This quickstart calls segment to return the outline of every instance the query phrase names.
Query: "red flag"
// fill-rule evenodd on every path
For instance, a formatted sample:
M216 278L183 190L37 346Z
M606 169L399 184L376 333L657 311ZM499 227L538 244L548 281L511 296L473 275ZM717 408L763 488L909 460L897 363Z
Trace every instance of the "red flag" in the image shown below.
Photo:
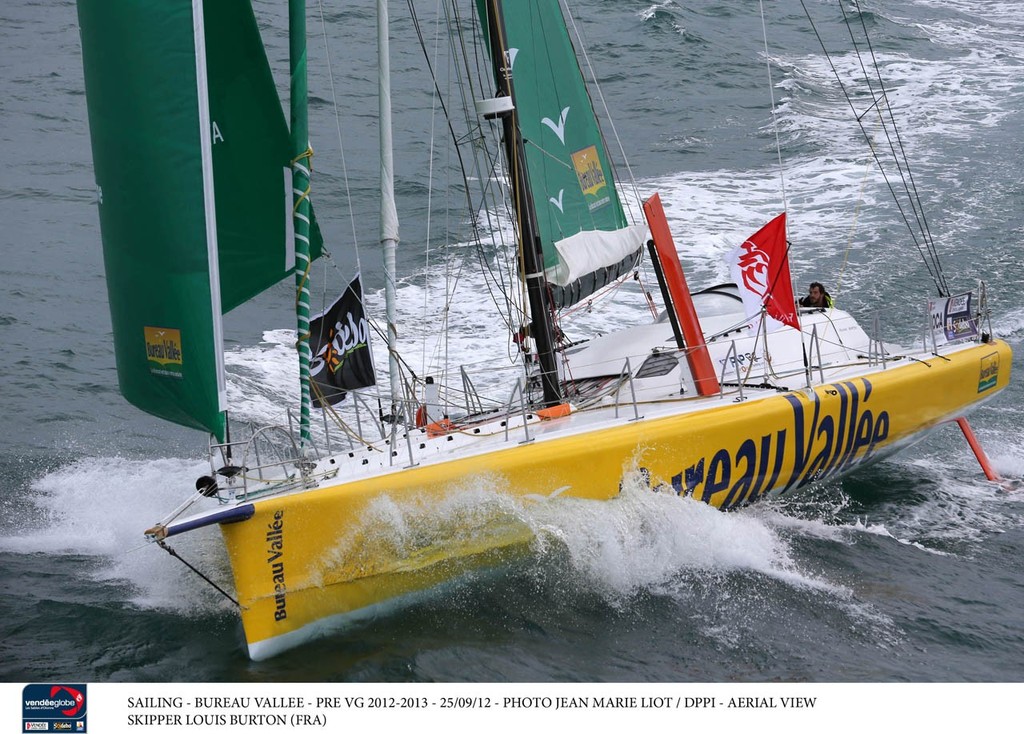
M774 330L784 325L799 329L788 262L786 234L786 215L784 211L755 233L728 256L732 276L738 287L749 318L758 315L763 305L769 318L769 330Z

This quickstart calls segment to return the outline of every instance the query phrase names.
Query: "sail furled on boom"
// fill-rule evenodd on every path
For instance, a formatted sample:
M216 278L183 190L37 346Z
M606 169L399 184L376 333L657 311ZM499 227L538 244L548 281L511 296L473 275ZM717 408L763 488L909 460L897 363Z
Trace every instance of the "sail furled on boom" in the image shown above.
M647 227L628 225L598 123L558 0L520 0L502 3L506 52L505 62L513 77L515 116L525 152L527 172L544 254L544 268L556 307L570 306L633 269L641 254ZM488 29L484 4L478 3L484 29Z
M221 314L286 277L294 268L290 218L292 204L287 127L249 0L78 0L87 97L105 265L120 389L130 403L161 418L225 437L225 387Z

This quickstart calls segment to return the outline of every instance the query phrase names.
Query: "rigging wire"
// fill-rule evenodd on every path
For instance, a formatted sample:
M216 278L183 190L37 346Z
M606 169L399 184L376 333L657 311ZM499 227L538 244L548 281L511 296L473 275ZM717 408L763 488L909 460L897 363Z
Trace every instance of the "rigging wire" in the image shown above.
M948 295L949 291L939 263L937 251L926 228L922 228L919 234L915 231L875 146L871 142L871 137L863 122L864 115L858 114L852 98L843 81L823 39L806 5L805 0L799 1L822 50L861 131L868 143L874 159L926 268L931 276L940 295ZM869 110L883 102L889 107L888 101L883 88L882 97L876 97L872 89L873 102ZM915 208L915 218L921 221L916 212L920 204L916 203L904 178L904 186L911 203ZM890 143L890 149L902 178L904 169L899 164L900 157ZM888 130L883 117L879 114L879 120L888 138ZM906 155L901 146L902 157L906 166ZM872 58L877 73L878 68L877 59ZM861 58L859 48L856 48L858 59ZM894 117L890 122L895 127ZM922 238L926 244L922 248Z
M468 130L477 132L464 139L456 133L449 109L441 90L434 64L431 60L413 0L407 0L410 14L433 86L437 101L445 118L454 146L463 180L470 219L473 241L478 244L482 242L477 213L470 192L468 167L462 153L462 143L467 141L474 145L484 134L477 122L471 118L469 111L473 108L466 96L466 84L473 92L473 75L468 73L468 63L470 56L467 51L457 6L452 8L455 17L449 16L449 8L445 4L445 15L447 26L457 30L452 39L453 51L463 50L458 56L467 62L466 72L459 77L465 83L456 86L463 97L462 109L466 112L466 122ZM484 275L490 297L502 314L506 313L491 289L488 274L496 284L502 280L493 273L481 250L481 262L485 264ZM474 155L472 159L477 173L476 179L485 187L481 194L482 200L486 199L486 191L490 186L491 176L480 175L478 158ZM512 331L514 321L511 310L513 303L508 298L508 290L503 283L499 289L505 296L506 306L510 307L505 325ZM500 232L502 228L489 225L489 232ZM448 289L447 297L451 299L455 287ZM480 207L490 219L490 212L484 207Z
M567 19L577 40L576 46L586 65L590 78L590 84L583 85L589 98L590 96L590 87L593 86L607 122L617 146L628 175L629 180L637 205L642 201L641 195L629 162L606 101L596 73L587 51L588 44L584 42L583 36L569 5L569 0L561 0L563 7L563 14ZM603 129L599 126L602 142L606 150L610 149L604 138ZM637 218L630 201L629 213L635 224ZM614 169L615 161L608 161Z
M783 213L788 212L788 203L786 190L785 171L781 149L781 139L776 106L766 23L763 0L759 0L759 4L764 44L764 50L770 99L770 108L778 161ZM788 235L790 217L786 216L786 227L783 234L786 240L786 247L783 258L784 267L779 268L762 299L763 304L767 303L774 293L783 273L789 271L789 260L792 247L792 243ZM770 365L767 346L767 332L765 332L765 355ZM762 309L761 328L764 324L764 318L767 312L765 304Z
M852 247L861 209L864 202L864 194L867 184L871 164L869 160L865 165L864 175L862 176L860 188L850 227L844 254L843 261L836 279L835 293L842 293L842 284Z
M635 224L641 218L646 221L645 216L636 214L633 209L634 204L643 212L643 199L623 144L616 128L614 118L609 108L596 72L587 50L589 46L567 0L560 0L563 4L563 15L567 18L577 42L575 46L582 57L589 73L590 82L583 84L589 99L591 85L600 103L600 107L603 112L603 118L611 132L627 174L631 197L625 196L621 197L631 220ZM642 250L635 268L635 273L643 272L643 277L635 277L636 281L645 298L650 302L651 296L645 280L651 276L651 268ZM615 178L621 180L618 171L619 167L609 154L609 164L612 168ZM610 150L602 126L597 125L605 151Z
M172 556L181 562L192 571L235 605L241 607L240 603L227 592L212 580L183 558L171 547L165 543L164 539L156 539L155 542Z
M324 17L323 0L318 0L318 8L327 63L327 68L332 98L338 147L341 158L341 169L346 201L349 209L349 219L352 230L352 238L357 267L357 272L361 272L361 267L359 245L353 208L342 134L338 101L331 54L326 29L326 22Z
M860 11L859 0L854 0L860 20L866 44L870 53L874 70L896 140L900 152L899 156L892 150L894 160L898 168L901 157L910 183L909 188L904 180L904 187L914 208L919 227L934 263L944 290L948 293L948 288L939 261L937 250L926 219L923 205L916 186L905 149L886 92L885 87L867 28L864 13ZM844 10L844 16L853 42L856 49L856 41ZM881 108L877 106L881 117ZM860 60L860 54L858 49L858 60Z
M421 313L421 323L427 323L430 297L430 272L432 248L431 230L434 169L435 124L438 100L438 95L433 95L431 103L428 160L427 193L425 248L425 255L423 279L424 292ZM448 314L450 313L447 300L441 312L441 321L438 340L444 342L443 352L447 355ZM423 374L427 374L427 347L428 335L425 331L422 337L420 369ZM440 23L435 24L434 50L435 58L438 53ZM445 294L451 291L449 278L451 270L445 265ZM447 366L447 359L442 359L442 364ZM438 0L435 11L442 0ZM443 349L440 345L436 349ZM447 372L443 366L442 371Z
M423 242L424 248L424 264L422 276L423 290L423 296L420 314L420 322L425 324L430 316L428 311L430 299L431 287L429 275L431 268L432 244L431 236L434 171L434 141L437 98L432 96L429 116L427 154L426 210L425 214L426 220ZM425 331L421 336L419 368L423 374L427 374L427 359L426 359L428 335ZM442 325L440 331L442 335L445 331L443 316L448 310L442 310ZM436 55L437 38L435 34L434 43L434 51Z
M341 172L344 191L344 199L348 208L353 250L356 261L356 274L362 273L359 241L349 179L342 132L341 118L331 52L327 32L327 23L325 17L323 0L318 0L317 4L323 42L333 109L338 150L341 162ZM328 308L327 298L328 264L337 272L342 275L342 282L349 282L344 272L331 257L326 247L322 245L323 275L323 286L321 290L321 314ZM371 318L366 321L383 341L387 344L387 337L377 326ZM380 386L375 379L374 387L379 400L381 397ZM365 294L361 293L360 302L366 312ZM372 344L368 343L368 347L372 350Z
M770 108L778 161L783 211L788 211L785 177L785 169L783 163L778 118L775 99L771 65L771 59L769 53L768 39L763 0L759 0L759 4L764 44L764 52L767 71L768 85L770 96Z

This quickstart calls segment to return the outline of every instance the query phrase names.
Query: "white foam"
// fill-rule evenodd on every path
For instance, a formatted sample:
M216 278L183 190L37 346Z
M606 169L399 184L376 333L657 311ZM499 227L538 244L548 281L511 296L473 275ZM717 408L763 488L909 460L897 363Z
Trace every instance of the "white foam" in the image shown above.
M994 534L1002 533L1022 523L1018 513L1006 513L1005 503L1018 501L1018 492L1007 492L999 485L984 479L969 449L965 446L951 458L947 451L935 450L925 455L903 460L927 495L923 501L914 502L890 503L876 509L872 521L901 543L933 551L939 546L949 549L954 553L970 553L972 548Z
M128 600L141 606L165 608L189 613L214 609L227 602L161 548L145 540L143 531L164 518L159 515L195 495L195 478L210 471L208 463L181 459L130 460L119 458L87 458L53 471L35 481L27 498L33 507L14 534L0 537L0 549L11 553L91 556L105 561L92 572L97 581L125 582L134 589ZM172 539L171 545L181 550L182 556L211 573L223 586L231 587L228 565L219 534L215 528Z
M825 591L843 596L847 593L841 587L803 571L792 558L787 543L757 515L746 513L723 513L703 503L679 498L673 494L650 492L634 473L628 476L620 496L612 502L569 501L538 505L530 509L529 521L536 532L540 549L554 542L568 553L573 568L590 590L601 591L611 604L623 603L639 590L675 593L682 574L748 572L780 580L792 586Z
M886 506L885 516L839 525L790 517L772 510L723 514L704 505L628 487L616 503L569 501L512 508L538 536L538 550L560 544L583 579L612 598L621 598L638 589L668 586L684 570L752 572L844 597L845 588L800 570L780 530L848 545L852 533L870 533L933 552L921 539L973 540L1009 527L999 503L1024 499L1024 491L1002 495L981 482L951 480L959 468L975 474L971 456L952 467L929 456L911 465L939 487L929 501L900 510ZM137 590L137 604L192 610L221 604L205 585L159 549L144 545L140 530L158 520L153 508L175 507L206 467L205 462L176 459L144 461L98 458L79 461L34 482L29 501L43 522L26 521L15 535L0 538L0 548L15 553L78 554L108 559L97 577L130 582ZM1018 61L1024 54L1017 2L986 3L985 16L1004 25L974 23L969 17L978 7L969 0L918 1L959 11L954 17L922 26L934 42L968 50L955 64L882 53L879 58L912 159L922 159L972 135L976 126L996 125L1017 108ZM794 280L800 280L834 246L833 233L844 228L859 200L866 209L879 200L880 182L872 170L863 188L866 158L844 100L834 95L822 102L819 95L834 82L823 57L778 57L789 74L780 105L782 133L822 144L831 156L787 161L790 226L800 248L793 259ZM719 171L670 175L643 185L660 189L692 285L699 287L729 278L722 257L782 208L777 177L772 170ZM442 356L455 365L496 360L513 369L508 340L491 338L507 329L497 309L482 307L483 299L462 299L423 309L450 288L443 274L401 283L402 339L423 374L442 369ZM292 330L266 332L263 344L232 349L227 355L229 404L243 416L261 422L274 422L298 395ZM584 336L650 318L641 293L632 285L614 293L620 313L581 313L573 325ZM216 528L183 536L181 546L223 577L227 567ZM1010 435L986 443L998 472L1011 476L1024 476L1024 452ZM482 485L460 497L473 508L495 507L494 489ZM1024 310L999 320L999 337L1018 337L1024 328ZM460 270L469 290L487 294L486 282L476 265ZM860 70L852 56L840 55L836 60L845 79ZM400 511L390 525L400 537L410 538L413 531ZM381 294L367 292L371 312L383 313ZM654 3L639 13L645 21L671 3ZM447 343L436 336L443 317L454 336ZM454 245L456 256L476 262L465 246ZM386 366L378 359L379 376L386 381Z
M913 59L904 54L880 53L876 55L886 94L899 130L900 144L914 161L921 161L948 148L950 141L968 140L977 134L977 126L993 126L1015 111L1015 106L1007 103L1016 87L1016 62L975 48L953 65L947 60ZM779 126L784 140L810 141L838 156L860 156L866 152L862 134L848 103L836 83L833 64L857 111L862 112L872 108L872 99L865 84L852 81L863 77L861 62L855 53L832 53L831 62L819 54L811 56L782 56L775 60L786 70L788 78L779 85L785 93L780 100ZM862 122L884 157L889 144L877 115L864 115ZM878 96L878 82L873 78L874 92ZM887 113L883 112L886 124L890 124Z
M1006 314L993 319L993 323L995 334L999 338L1007 340L1020 340L1024 332L1024 308L1019 308L1013 310Z
M870 523L866 517L863 520L859 518L852 527L856 530L863 533L891 539L901 544L932 554L942 556L946 556L950 554L937 549L926 546L920 542L909 539L901 538L890 532L884 524L876 523Z
M639 11L638 13L642 20L646 21L655 17L659 11L672 6L676 4L670 0L665 2L655 3Z
M1021 23L1020 6L1017 0L990 1L980 4L973 0L916 0L917 5L937 7L943 16L933 21L914 22L913 25L923 30L933 42L940 45L971 50L981 50L995 57L1024 57L1024 28ZM975 16L983 13L976 21Z
M876 516L833 522L843 510L842 502L816 519L798 518L773 503L725 514L702 503L648 490L635 473L628 475L620 498L606 502L566 499L536 502L511 499L495 477L474 479L442 502L429 504L380 499L366 527L387 536L395 549L405 553L460 532L489 517L521 527L541 562L547 555L568 560L573 585L601 595L610 605L625 605L638 591L687 598L694 578L717 578L736 573L772 578L804 593L812 593L850 614L876 616L845 585L806 570L792 552L787 535L850 546L858 533L885 537L927 553L944 553L934 547L936 541L976 542L989 533L1004 531L1012 522L999 507L1016 496L997 492L988 483L956 482L946 476L949 469L921 459L914 465L917 474L940 483L927 503L886 506L877 509ZM7 552L94 556L105 561L94 573L98 582L126 582L132 586L131 603L186 614L204 614L229 608L229 603L174 559L142 538L142 529L164 518L154 515L154 508L171 508L190 495L192 482L209 467L203 462L175 459L146 461L102 458L82 460L42 477L33 485L31 499L39 518L25 521L15 535L0 538L0 547ZM219 533L212 528L172 538L171 545L230 592L230 576ZM334 549L339 555L352 553L351 545Z

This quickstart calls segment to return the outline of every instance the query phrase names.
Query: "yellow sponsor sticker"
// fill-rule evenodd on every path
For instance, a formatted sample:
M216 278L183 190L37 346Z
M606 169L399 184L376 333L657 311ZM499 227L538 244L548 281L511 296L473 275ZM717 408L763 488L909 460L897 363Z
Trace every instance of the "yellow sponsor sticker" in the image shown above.
M591 211L609 201L609 197L600 195L601 190L607 187L607 183L596 146L592 145L572 154L573 165L578 178L580 188L584 195Z
M146 351L151 373L176 377L181 377L183 363L180 330L162 327L155 327L145 326L144 333Z
M998 353L992 353L981 358L980 363L980 367L978 389L978 394L996 386L998 381L999 369L999 357Z

